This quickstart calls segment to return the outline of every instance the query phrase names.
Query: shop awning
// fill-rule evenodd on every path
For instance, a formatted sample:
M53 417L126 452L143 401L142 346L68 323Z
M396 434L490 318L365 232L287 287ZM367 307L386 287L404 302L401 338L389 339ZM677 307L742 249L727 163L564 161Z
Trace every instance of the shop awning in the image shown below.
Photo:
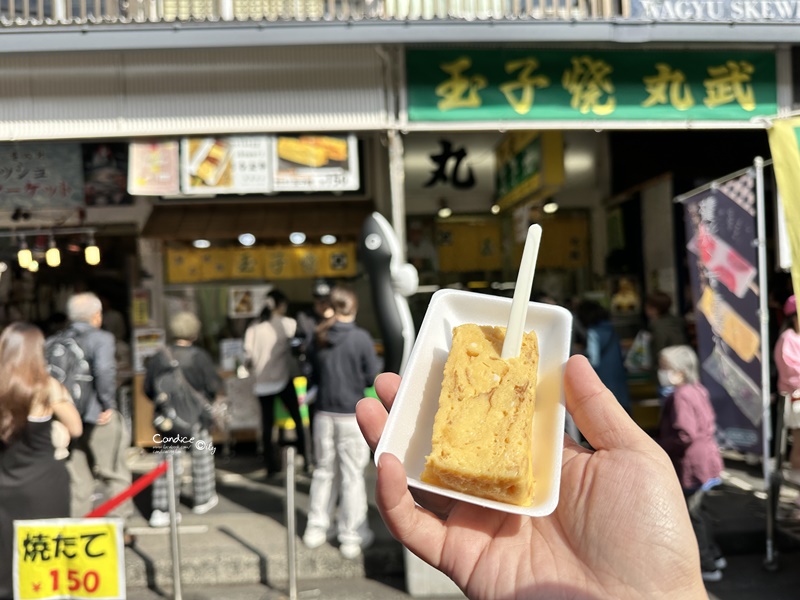
M321 235L332 234L344 240L356 240L360 234L363 221L373 210L372 201L342 201L337 199L316 202L234 203L223 201L206 204L177 204L155 205L142 232L142 237L179 241L188 241L199 239L235 241L241 233L252 233L261 242L272 242L287 243L289 234L297 231L305 233L310 243L318 243Z
M380 53L367 45L356 44L348 46L310 46L227 48L215 47L169 50L96 51L83 53L43 52L20 54L0 65L0 140L118 138L291 131L358 131L386 129L390 123L385 80L386 72Z

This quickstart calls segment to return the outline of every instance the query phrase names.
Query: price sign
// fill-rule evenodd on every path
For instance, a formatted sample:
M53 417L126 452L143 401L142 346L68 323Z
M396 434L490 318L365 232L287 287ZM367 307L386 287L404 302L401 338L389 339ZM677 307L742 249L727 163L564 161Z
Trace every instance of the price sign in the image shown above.
M14 597L21 600L65 599L82 600L125 600L125 582L123 532L123 522L118 519L51 519L45 520L14 521L15 535L13 561L14 587Z

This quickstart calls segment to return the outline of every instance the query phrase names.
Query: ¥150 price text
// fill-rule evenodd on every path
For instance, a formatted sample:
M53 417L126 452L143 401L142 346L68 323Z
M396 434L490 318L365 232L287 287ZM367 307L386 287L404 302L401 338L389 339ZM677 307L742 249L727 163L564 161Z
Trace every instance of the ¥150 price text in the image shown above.
M100 584L100 576L98 572L93 570L82 572L72 569L63 570L55 569L49 572L53 592L66 591L73 592L84 591L90 593L95 592L98 588Z

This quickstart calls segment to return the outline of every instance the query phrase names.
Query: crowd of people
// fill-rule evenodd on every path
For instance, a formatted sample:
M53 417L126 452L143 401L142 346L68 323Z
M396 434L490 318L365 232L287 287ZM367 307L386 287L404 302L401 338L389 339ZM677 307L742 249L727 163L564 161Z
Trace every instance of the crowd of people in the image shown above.
M715 435L716 419L708 391L700 383L698 358L680 318L670 314L670 297L657 291L643 302L651 339L652 373L662 396L659 431L651 437L633 422L622 345L606 309L593 299L575 304L576 337L572 356L565 370L566 407L585 440L582 445L567 439L562 470L562 497L554 515L537 520L502 514L468 504L410 495L401 463L385 454L378 465L377 505L391 533L416 554L451 577L472 598L588 593L618 597L703 597L703 581L721 580L726 561L716 543L703 500L719 482L723 464ZM244 351L262 413L264 460L269 479L283 470L273 436L275 402L281 401L294 421L303 468L311 475L309 518L301 539L312 550L334 539L345 558L357 558L375 540L367 519L366 467L379 440L399 384L396 374L378 375L381 367L370 334L356 324L358 298L350 288L321 282L314 289L314 309L290 318L287 297L275 288L265 298L264 309L244 334ZM68 299L65 330L78 341L91 371L89 394L77 407L71 392L48 372L45 334L26 322L9 325L0 333L0 544L6 553L12 544L13 519L81 517L90 512L98 487L107 499L130 487L131 475L124 457L131 438L117 404L114 336L103 328L103 304L95 294L82 292ZM171 343L147 362L143 392L158 405L164 373L177 372L200 397L201 408L191 425L193 437L211 448L212 405L224 386L209 352L196 345L203 324L192 312L178 312L168 322ZM783 304L784 326L774 350L778 392L786 397L786 422L797 437L800 427L800 338L794 295ZM213 455L198 444L177 444L166 449L178 457L188 451L192 464L193 512L203 514L217 506ZM154 481L150 526L169 526L168 488L164 477ZM305 430L293 381L296 375L306 376L311 404L311 431ZM11 598L11 564L0 564L0 598ZM800 481L800 444L794 444L790 458L792 471ZM128 500L111 511L125 522L134 510ZM380 399L362 398L373 383ZM657 535L659 560L651 562ZM136 543L126 530L126 544Z
M113 334L101 329L103 309L100 299L93 293L79 293L70 297L67 304L68 335L80 339L81 358L87 362L90 373L79 407L74 402L75 393L51 376L45 356L45 336L39 328L31 324L18 322L8 325L0 335L0 555L5 557L0 566L0 598L11 598L13 578L11 556L13 544L13 521L21 519L83 517L92 510L94 490L98 489L109 498L129 488L132 480L125 453L130 444L130 435L119 411L116 394L116 366ZM108 513L125 521L133 512L132 502L128 499ZM135 539L126 531L125 544L132 544Z

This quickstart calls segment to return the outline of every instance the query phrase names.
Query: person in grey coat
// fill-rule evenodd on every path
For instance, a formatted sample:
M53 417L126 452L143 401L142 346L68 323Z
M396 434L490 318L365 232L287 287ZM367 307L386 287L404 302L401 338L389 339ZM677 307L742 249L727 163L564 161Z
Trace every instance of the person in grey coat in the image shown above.
M93 378L88 407L82 416L83 434L72 446L68 463L71 480L71 517L81 518L93 509L92 499L96 482L100 483L107 500L130 487L132 480L131 474L125 460L125 451L131 444L130 434L118 408L116 393L117 386L114 335L102 329L102 303L94 293L79 293L70 297L67 304L67 315L70 322L69 330L86 356ZM127 500L110 512L108 516L126 519L133 514L132 500ZM132 542L132 538L126 534L126 543Z

